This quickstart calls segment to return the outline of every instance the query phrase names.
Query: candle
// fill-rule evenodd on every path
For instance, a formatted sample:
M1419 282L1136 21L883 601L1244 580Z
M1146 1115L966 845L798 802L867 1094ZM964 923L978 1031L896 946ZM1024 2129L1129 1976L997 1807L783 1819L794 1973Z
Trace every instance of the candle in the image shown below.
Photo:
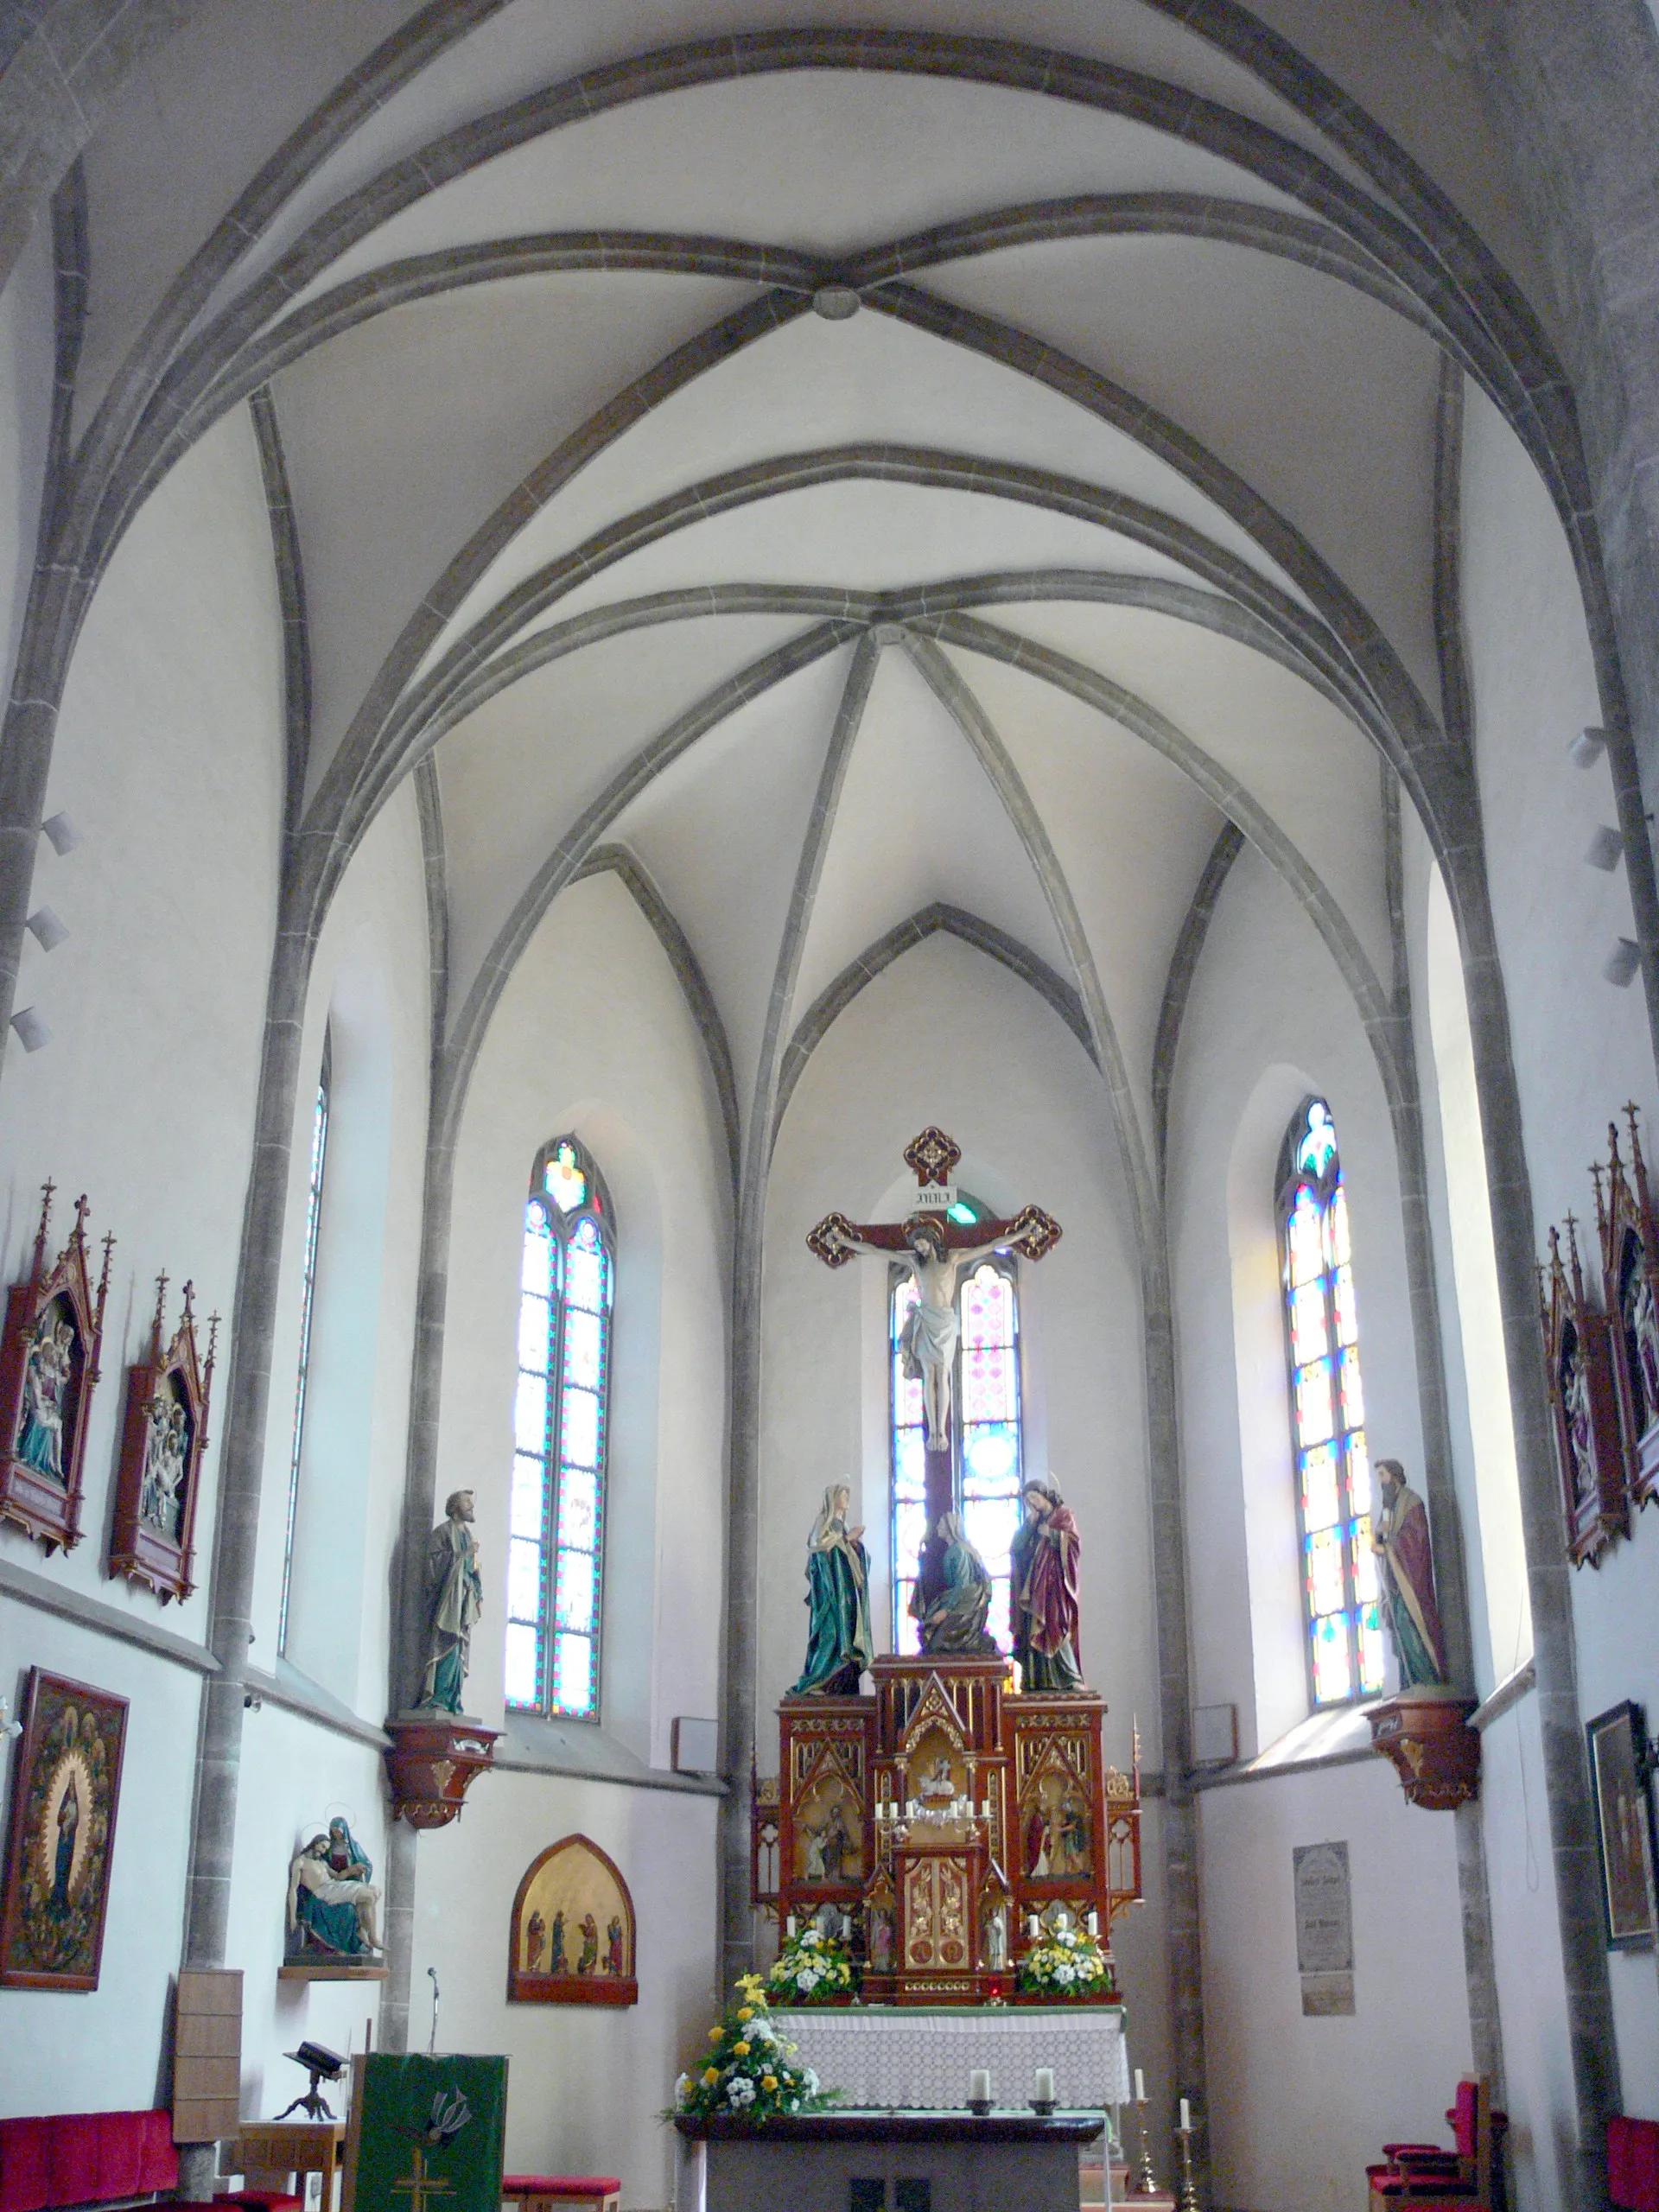
M1089 1934L1092 1936L1098 1936L1098 1915L1096 1910L1090 1909L1086 1916L1086 1925Z
M991 2095L991 2076L988 2069L975 2069L970 2070L969 2099L971 2102L989 2102Z
M988 1797L982 1801L981 1807L981 1819L988 1821L991 1817L991 1800Z
M1052 2103L1055 2101L1055 2077L1052 2069L1048 2068L1037 2068L1035 2071L1035 2101Z
M1037 1940L1039 1933L1039 1917L1034 1912L1027 1915L1027 1931L1028 1939L1033 1942Z
M794 1937L797 1933L798 1923L796 1916L791 1914L786 1919L786 1933L789 1937Z
M1190 2110L1188 2100L1184 2096L1179 2100L1180 2131L1185 2132L1190 2131Z
M1135 2101L1139 2104L1144 2104L1146 2098L1143 2070L1136 2068L1134 2075Z

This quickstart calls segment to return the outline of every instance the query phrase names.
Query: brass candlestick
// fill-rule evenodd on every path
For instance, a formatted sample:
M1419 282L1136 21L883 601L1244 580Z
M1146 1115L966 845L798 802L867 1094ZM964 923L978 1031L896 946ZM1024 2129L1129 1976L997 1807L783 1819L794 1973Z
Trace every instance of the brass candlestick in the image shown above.
M1146 2196L1159 2194L1159 2190L1150 2157L1146 2117L1147 2101L1143 2096L1135 2100L1140 2136L1141 2150L1137 2170L1132 2192L1134 2196Z
M1192 2127L1189 2125L1176 2129L1179 2141L1182 2173L1181 2184L1178 2197L1178 2212L1200 2212L1199 2201L1192 2177L1191 2147Z

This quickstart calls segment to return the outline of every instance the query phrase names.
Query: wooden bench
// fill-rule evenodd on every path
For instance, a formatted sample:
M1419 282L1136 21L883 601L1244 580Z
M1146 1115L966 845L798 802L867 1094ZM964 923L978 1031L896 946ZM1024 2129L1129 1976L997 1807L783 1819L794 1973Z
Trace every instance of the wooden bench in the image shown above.
M616 2177L519 2175L504 2177L502 2193L504 2203L517 2204L522 2212L619 2212L620 2182Z

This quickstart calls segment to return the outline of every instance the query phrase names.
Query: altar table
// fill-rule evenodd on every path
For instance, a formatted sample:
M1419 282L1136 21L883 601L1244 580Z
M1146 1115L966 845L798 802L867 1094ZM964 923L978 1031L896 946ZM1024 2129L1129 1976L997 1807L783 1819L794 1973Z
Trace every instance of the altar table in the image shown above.
M791 2212L1077 2212L1079 2145L1099 2138L1104 2123L1098 2113L994 2112L982 2118L962 2112L842 2112L775 2117L760 2127L735 2119L677 2116L675 2125L692 2158L677 2201L701 2212L745 2212L787 2206Z
M771 2016L779 2035L797 2046L799 2063L814 2068L824 2089L839 2089L847 2106L951 2111L964 2107L971 2069L988 2070L994 2103L1022 2109L1033 2094L1035 2069L1052 2068L1058 2107L1071 2112L1116 2109L1130 2095L1122 2006L1054 2007L1019 2005L1004 2007L832 2007L774 2010Z

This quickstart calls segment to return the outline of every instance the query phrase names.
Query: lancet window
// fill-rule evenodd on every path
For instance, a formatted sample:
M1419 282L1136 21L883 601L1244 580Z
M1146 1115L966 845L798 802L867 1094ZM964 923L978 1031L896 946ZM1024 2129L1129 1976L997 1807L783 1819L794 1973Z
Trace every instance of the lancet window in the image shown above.
M614 1261L613 1223L608 1194L589 1154L572 1136L545 1146L535 1162L524 1216L514 1412L515 1446L510 1499L505 1694L509 1707L596 1721L599 1716L611 1323Z
M1279 1216L1310 1692L1316 1707L1380 1693L1384 1666L1370 1510L1370 1487L1347 1201L1335 1128L1325 1102L1309 1100L1290 1125L1280 1166Z
M967 1537L981 1554L993 1579L993 1597L987 1627L1005 1650L1010 1644L1010 1547L1020 1519L1022 1448L1017 1262L998 1253L979 1261L958 1284L956 1301L960 1332L952 1388L952 1495ZM925 1436L922 1383L906 1375L899 1347L903 1328L918 1292L910 1269L894 1268L889 1301L892 1459L891 1520L894 1650L912 1654L919 1649L918 1624L909 1610L925 1534ZM951 1209L951 1218L964 1224L988 1217L988 1209L963 1195Z
M314 1102L303 1240L300 1337L291 1440L277 1631L277 1651L286 1650L294 1560L321 1215L329 1120L332 1053L330 1035L327 1028Z

